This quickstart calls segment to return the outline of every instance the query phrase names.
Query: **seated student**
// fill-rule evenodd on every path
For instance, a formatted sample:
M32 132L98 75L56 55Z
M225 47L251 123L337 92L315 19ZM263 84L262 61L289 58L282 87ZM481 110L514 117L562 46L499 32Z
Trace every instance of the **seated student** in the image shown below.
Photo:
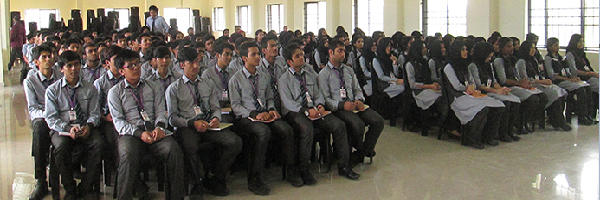
M260 52L258 46L254 43L246 43L240 47L240 52L245 63L245 67L233 75L229 83L229 88L232 108L236 116L236 129L244 131L254 138L250 148L252 152L248 164L248 189L257 195L268 195L270 191L269 187L261 181L261 175L263 170L269 141L272 133L280 141L284 158L284 163L290 166L290 175L287 180L297 187L302 186L303 183L294 167L294 141L293 130L287 123L282 120L280 114L276 111L273 99L273 94L269 87L270 76L256 69L260 62ZM262 121L273 121L268 124ZM255 121L248 118L259 120Z
M514 135L512 129L515 125L518 114L519 116L520 99L516 96L510 93L510 88L502 87L497 82L492 64L490 62L494 55L494 47L492 44L485 42L481 42L474 45L473 50L472 62L468 67L470 76L473 77L476 89L481 90L482 92L490 97L503 102L505 106L505 113L499 118L500 120L499 128L497 137L499 141L508 142L519 141L520 137Z
M46 167L48 163L49 148L51 143L50 130L44 117L45 107L45 92L48 86L62 78L62 73L54 67L54 60L52 48L45 45L33 47L29 62L34 62L36 67L38 68L37 73L29 74L23 83L30 117L32 126L32 154L34 158L34 173L36 181L36 186L30 197L33 200L41 200L48 192L48 183L46 177Z
M501 37L498 41L498 45L501 53L495 59L493 63L496 76L500 85L510 88L510 92L519 98L521 102L519 119L515 120L522 123L517 125L517 134L525 134L533 132L533 126L528 126L534 113L541 113L541 109L546 104L542 91L533 87L528 79L519 79L518 72L515 66L517 59L512 55L514 50L512 39L505 37Z
M359 77L359 84L361 84L361 88L363 88L366 100L366 104L372 102L371 98L373 94L372 71L373 70L372 65L373 60L376 56L375 52L377 51L377 46L371 37L364 37L364 44L361 51L361 55L359 57L358 61L360 68L359 72L356 73L357 75L362 73L364 75L364 79L362 81Z
M84 57L86 61L86 63L81 70L81 77L85 80L92 83L101 76L107 72L107 68L103 67L101 63L100 64L99 54L96 47L92 45L85 45L83 48L85 56Z
M481 149L485 148L484 144L494 146L499 144L494 138L497 134L499 123L499 117L504 111L504 105L502 102L489 97L481 97L481 92L475 88L473 77L469 75L468 66L468 51L463 41L456 41L450 46L449 57L449 62L444 69L444 74L446 75L446 79L444 83L445 89L448 93L451 106L450 106L461 123L466 126L461 138L461 145L466 146L470 146L477 149Z
M563 89L552 83L552 80L547 78L547 73L542 63L538 63L537 59L535 56L536 51L535 44L525 40L520 46L518 60L516 64L516 68L520 79L529 79L532 85L542 91L545 97L547 103L540 109L539 122L540 129L545 128L546 119L544 109L548 110L548 115L549 121L553 127L559 127L566 131L570 131L571 129L566 123L563 111L564 113L565 100L567 92Z
M372 67L376 72L378 80L377 81L378 88L373 88L379 90L380 93L385 94L391 98L393 107L392 107L390 116L390 126L395 126L397 113L401 107L400 104L400 94L405 90L404 85L403 72L400 66L396 57L391 54L391 39L386 37L380 40L377 46L377 53L375 57L372 62Z
M548 77L553 80L553 83L573 94L578 98L573 98L574 100L573 105L569 102L567 102L567 106L573 106L574 110L579 119L583 119L579 123L583 125L592 125L591 121L585 119L589 117L588 110L588 100L589 94L587 94L589 89L589 84L584 82L576 75L576 71L572 71L564 58L559 53L559 40L554 37L547 39L546 45L548 53L545 57L544 67L547 71ZM569 122L570 118L565 120Z
M172 83L183 76L183 75L179 73L172 70L171 65L170 58L171 60L171 54L168 47L163 46L155 48L153 52L152 65L157 67L149 77L148 76L148 80L151 80L162 86L164 90Z
M584 50L584 46L585 44L581 35L577 34L573 34L571 38L567 47L566 60L568 64L571 71L576 72L577 77L591 85L588 91L588 116L587 120L592 122L597 123L596 116L599 104L599 73L594 71L588 59Z
M102 149L104 142L97 128L100 116L98 94L92 83L81 79L79 75L81 68L80 62L81 58L78 54L72 51L65 51L58 57L58 64L62 66L61 71L64 75L62 79L49 86L46 92L45 115L48 125L51 130L51 136L52 142L55 147L54 153L56 165L61 175L61 180L66 193L65 199L78 199L77 195L88 198L94 198L98 195L93 192L92 186L98 182ZM77 144L84 145L87 154L86 173L80 184L79 191L76 187L76 183L73 177L73 171L71 156L73 146Z
M176 138L180 141L185 154L186 162L189 166L191 176L190 180L195 184L190 193L195 198L201 198L202 192L202 185L213 192L213 194L220 196L225 196L230 195L226 185L226 175L230 166L242 148L242 142L240 138L232 132L226 129L218 131L208 130L210 128L219 128L221 119L221 109L219 105L218 96L214 95L217 91L211 81L200 79L198 72L197 52L194 48L186 47L179 51L178 56L179 63L184 68L184 76L173 83L166 89L166 99L169 124L177 128ZM204 141L213 143L220 148L219 158L207 171L205 175L201 162L199 154L199 144Z
M333 138L334 152L338 159L338 174L346 177L352 180L357 180L361 176L354 172L349 163L349 147L346 132L345 123L335 116L330 114L325 116L325 100L318 86L317 74L312 70L307 69L304 58L304 52L296 43L292 43L284 48L283 54L289 66L285 72L278 81L278 90L281 95L283 116L284 120L296 131L296 136L299 140L298 157L300 173L304 183L308 185L313 185L316 181L309 172L308 166L315 126L327 133L332 134ZM317 120L310 119L322 118Z
M127 47L127 42L125 34L119 34L117 37L116 47L117 46L118 46L124 49L128 48Z
M135 52L130 50L123 50L114 58L115 66L119 69L119 73L125 77L125 81L118 82L108 93L108 104L114 118L115 128L119 131L118 148L119 155L118 178L119 186L118 199L132 199L136 183L143 184L138 175L143 155L150 153L157 155L166 163L167 176L171 185L170 199L183 199L185 195L183 180L184 176L183 153L170 131L166 131L166 120L164 87L157 82L140 79L139 55ZM147 191L138 191L140 200L146 198Z
M428 64L430 69L432 69L432 77L433 81L439 82L441 79L438 70L443 68L446 64L446 47L442 41L440 40L434 40L431 44L427 44L429 51L429 59Z
M150 34L144 33L143 32L137 39L137 43L139 44L139 49L140 61L141 63L145 63L145 62L150 60L148 59L152 56L147 54L151 54L150 48L152 47L152 37Z
M216 58L216 54L214 46L215 41L215 37L210 34L206 34L202 39L202 40L204 44L205 52L203 60L203 65L206 66L213 66L216 61L213 60Z
M278 47L279 45L276 37L269 36L262 39L261 46L262 52L265 56L261 59L259 69L264 70L266 75L267 73L270 77L270 81L269 84L274 96L275 108L280 112L282 107L280 95L277 88L278 87L277 83L282 74L286 71L287 68L284 57L278 55Z
M234 48L233 45L226 42L219 42L215 46L216 60L216 64L211 66L205 70L202 75L202 80L209 81L214 86L216 91L217 91L214 95L218 98L219 102L221 108L227 108L231 107L230 102L230 97L228 88L228 84L232 76L236 73L236 69L229 68L230 63ZM235 117L232 113L221 116L223 117L221 121L230 123L234 122Z
M414 98L417 106L423 110L428 110L435 102L438 112L441 112L447 109L447 104L441 97L441 92L437 92L434 90L440 90L441 88L438 82L434 81L437 76L435 65L430 65L424 57L427 53L427 49L421 40L414 40L411 45L406 58L407 58L405 66L406 74L408 80L409 86L412 90L412 95ZM421 134L427 137L429 128L432 124L424 122L426 116L421 116ZM441 124L440 122L435 124Z
M373 109L365 108L364 101L365 99L352 68L343 63L345 56L345 45L342 41L336 40L331 40L329 47L329 61L326 67L319 72L318 78L320 90L325 100L325 106L328 110L332 110L334 115L345 122L349 140L351 146L357 150L352 154L351 163L355 164L364 162L364 156L373 154L376 143L384 127L384 119L377 113ZM369 129L365 134L365 128L368 124Z
M107 95L109 90L117 83L124 79L119 72L114 63L115 56L123 49L118 46L112 46L102 51L101 60L108 69L102 76L94 81L94 85L98 93L100 101L99 103L101 115L100 116L100 129L105 138L107 144L104 153L104 157L106 161L107 169L112 169L115 168L115 163L117 155L116 149L116 145L118 137L118 133L115 129L113 122L113 118L108 107ZM104 171L106 177L110 177L111 170ZM110 178L106 181L110 182Z
M243 43L245 43L251 41L247 38L245 37L241 37L235 40L235 48L232 60L231 61L228 68L236 69L236 71L240 69L244 68L244 64L242 59L240 55L239 49Z
M328 59L327 56L328 55L327 51L329 44L329 38L327 37L320 37L318 41L318 47L315 49L313 59L314 57L314 66L313 64L314 71L318 72L323 68L324 68Z

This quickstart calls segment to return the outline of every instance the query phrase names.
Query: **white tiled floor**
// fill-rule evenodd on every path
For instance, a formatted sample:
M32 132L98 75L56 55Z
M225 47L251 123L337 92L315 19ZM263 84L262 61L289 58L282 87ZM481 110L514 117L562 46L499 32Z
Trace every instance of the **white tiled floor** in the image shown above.
M593 126L574 126L572 132L559 132L548 129L523 136L521 142L502 145L479 150L460 146L457 141L447 140L436 140L435 136L423 137L416 133L402 132L400 128L387 126L380 138L374 164L359 166L354 169L362 175L359 181L351 181L337 175L336 171L329 174L320 174L315 164L313 171L319 182L316 186L305 186L297 189L280 179L280 167L272 167L266 174L266 182L273 190L272 195L265 197L256 196L247 190L245 173L239 172L229 178L231 195L227 197L217 197L205 194L205 199L393 199L425 200L437 199L598 199L599 146L598 125ZM0 88L0 199L27 198L33 182L33 160L30 155L31 143L31 135L25 99L22 88L18 83L17 73L14 69L12 74L7 76L7 85L12 82L14 86ZM156 191L156 181L151 179L150 183L155 199L162 199L165 195ZM106 199L111 199L113 187L107 187Z

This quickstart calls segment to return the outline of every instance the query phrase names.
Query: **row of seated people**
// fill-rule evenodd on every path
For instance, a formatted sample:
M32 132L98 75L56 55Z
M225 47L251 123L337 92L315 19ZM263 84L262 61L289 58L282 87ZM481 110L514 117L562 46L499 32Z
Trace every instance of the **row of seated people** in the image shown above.
M44 43L32 49L31 60L35 65L23 82L33 129L33 151L37 184L30 198L39 200L47 194L46 167L50 144L54 146L55 161L66 193L65 199L87 198L96 199L98 194L91 188L99 181L100 163L104 154L108 155L107 161L113 160L118 170L118 199L143 198L146 193L138 177L142 155L155 154L165 162L170 189L170 199L183 199L186 194L183 178L187 174L193 186L189 193L191 199L201 199L205 188L215 195L224 196L229 194L225 179L230 166L242 149L242 133L249 135L251 155L248 159L248 189L258 195L269 195L271 191L261 178L270 137L281 144L284 163L287 167L287 179L293 186L314 185L316 180L309 171L309 161L315 128L333 135L333 146L339 174L353 180L358 180L360 175L352 170L353 166L364 161L364 156L374 156L374 148L383 129L383 118L363 103L365 99L353 69L341 63L345 58L345 44L340 42L331 42L328 67L317 74L311 66L305 63L304 43L289 42L280 55L276 37L267 37L260 42L261 47L253 40L244 41L237 47L224 40L215 41L214 50L215 56L204 57L197 48L184 46L176 52L177 62L170 61L173 54L168 47L156 47L150 56L114 45L98 50L98 45L85 44L79 51L77 44L67 42L66 49L59 50L53 43ZM78 188L73 177L71 154L75 145L82 145L87 155L85 176ZM199 153L199 145L203 142L210 142L219 148L219 156L204 168ZM233 59L243 59L242 66L228 68ZM201 58L206 58L206 64L201 77ZM222 114L224 107L231 107L230 114ZM144 64L140 61L143 56L149 59ZM224 128L226 123L234 124L229 128Z

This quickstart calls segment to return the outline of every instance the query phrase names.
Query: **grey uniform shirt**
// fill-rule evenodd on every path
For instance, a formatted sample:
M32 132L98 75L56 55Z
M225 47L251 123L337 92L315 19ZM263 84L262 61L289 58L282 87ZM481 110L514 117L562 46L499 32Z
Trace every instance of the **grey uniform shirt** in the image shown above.
M136 87L135 87L125 80L118 83L108 92L108 104L112 115L115 128L119 133L119 135L133 135L139 137L144 130L141 130L140 127L144 127L145 123L140 112L143 111L147 114L150 121L155 127L165 127L166 121L165 99L164 94L164 88L153 81L146 81L142 79ZM136 88L139 96L134 96ZM153 130L145 130L149 132ZM139 102L141 102L141 107Z
M46 93L46 101L45 105L46 111L45 117L48 124L49 128L58 132L66 132L70 131L70 123L69 112L71 109L70 97L74 90L76 89L75 99L78 103L83 113L77 113L79 117L83 115L84 119L77 119L81 122L90 123L96 126L99 124L100 115L99 100L98 94L92 83L84 80L80 79L78 83L72 88L68 85L67 81L64 77L47 88Z
M278 82L278 90L281 96L282 106L282 112L284 115L290 112L299 112L303 113L307 109L315 107L325 104L325 100L322 95L319 88L318 83L317 75L314 71L305 69L307 68L306 66L302 68L299 76L293 74L297 74L293 68L289 67L286 71L280 78ZM306 86L306 89L313 103L309 102L306 108L301 106L302 101L301 96L301 84L300 80L303 80Z
M82 79L92 83L97 79L108 71L108 70L101 65L100 64L95 68L88 67L88 64L85 64L81 69L80 75L82 78Z
M45 77L39 70L35 73L29 74L27 78L23 82L25 94L27 102L30 119L33 120L39 118L44 118L45 104L45 93L47 88L53 83L59 81L62 77L62 73L54 67L53 72L50 78Z
M319 73L318 78L319 87L322 94L325 100L325 105L327 109L334 111L343 110L345 101L350 101L356 101L354 100L364 101L364 97L361 89L353 69L346 65L342 63L341 64L340 68L342 70L343 74L338 71L340 69L335 69L335 68L331 62L328 62L326 67L322 69ZM347 99L342 98L341 93L341 89L345 90ZM342 81L344 85L341 85ZM341 79L339 78L343 78L343 81Z
M152 75L147 78L147 80L150 80L161 86L162 86L163 90L166 90L168 87L169 86L178 79L182 77L180 74L176 73L175 73L169 69L167 70L167 74L164 78L159 75L158 71L154 71Z
M216 64L204 71L201 77L202 79L211 82L215 87L216 85L216 92L218 92L213 95L216 95L219 101L223 101L223 105L229 102L228 98L230 98L228 95L227 99L223 97L223 92L228 90L227 89L229 81L231 78L236 72L235 70L228 67L224 70L219 67Z
M108 93L111 88L125 78L122 77L124 76L115 77L115 75L109 70L101 76L101 77L94 81L94 85L98 92L100 101L101 114L104 116L108 115L110 112L108 105L107 97Z
M229 89L232 109L237 117L247 118L248 117L256 117L256 115L260 113L259 110L266 111L275 110L272 91L269 88L270 76L256 70L255 74L251 74L245 67L234 74L229 83ZM260 102L254 98L255 93ZM261 108L257 108L257 103L260 104ZM251 82L253 78L255 82Z
M204 80L199 77L197 77L196 81L192 81L185 76L182 77L168 87L166 91L166 101L168 113L168 120L171 125L175 127L193 127L193 123L198 120L209 121L214 118L221 120L221 110L217 96L211 94L214 94L216 90L214 84L208 80ZM196 115L195 110L196 102L200 107L203 114ZM199 97L195 102L194 95L198 95ZM195 84L197 88L192 87Z
M272 80L277 82L280 77L285 73L287 68L287 64L285 60L282 56L277 56L276 58L275 56L274 66L270 65L266 58L262 58L259 67L258 65L258 69L263 70L267 70L263 72L269 74L270 76L269 68L273 68L274 76L276 77L270 77L275 79Z

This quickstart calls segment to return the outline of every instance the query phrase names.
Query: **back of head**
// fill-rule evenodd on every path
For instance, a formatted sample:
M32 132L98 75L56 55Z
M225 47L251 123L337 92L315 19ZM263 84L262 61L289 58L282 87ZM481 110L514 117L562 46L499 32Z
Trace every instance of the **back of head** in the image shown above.
M154 49L152 56L154 58L164 58L168 55L169 57L171 54L171 53L168 47L164 46L161 46Z
M101 53L100 57L102 64L106 63L106 61L110 61L111 58L119 53L124 49L120 47L115 45L111 45L113 46L108 47Z
M229 42L222 40L218 40L220 41L215 44L215 48L214 48L217 54L222 54L225 48L226 49L230 49L231 51L235 50L235 47L231 44Z
M532 47L533 47L533 43L530 41L525 40L522 44L521 44L519 48L518 55L517 55L519 59L524 59L526 60L530 58L532 56L529 54Z

